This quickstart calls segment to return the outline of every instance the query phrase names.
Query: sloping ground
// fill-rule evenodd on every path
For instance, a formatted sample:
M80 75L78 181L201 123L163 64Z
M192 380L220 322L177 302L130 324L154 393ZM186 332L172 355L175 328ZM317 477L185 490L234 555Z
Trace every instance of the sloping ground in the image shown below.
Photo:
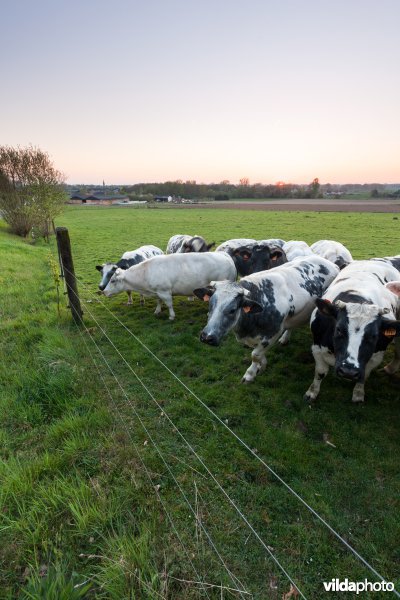
M153 599L162 587L154 561L156 542L157 512L147 498L147 487L143 489L141 472L125 431L116 425L77 330L70 323L61 288L62 316L58 317L55 279L57 270L48 247L40 245L33 246L9 234L0 226L0 489L0 595L1 599L36 598L73 600L79 598L125 598L132 591L137 597Z

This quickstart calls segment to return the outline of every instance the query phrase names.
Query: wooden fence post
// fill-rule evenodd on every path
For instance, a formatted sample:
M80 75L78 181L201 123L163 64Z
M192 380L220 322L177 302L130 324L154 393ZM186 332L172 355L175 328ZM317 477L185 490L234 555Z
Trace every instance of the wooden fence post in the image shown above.
M56 236L62 273L65 279L70 309L75 323L81 325L83 312L81 308L76 281L72 256L70 240L68 230L66 227L56 227Z

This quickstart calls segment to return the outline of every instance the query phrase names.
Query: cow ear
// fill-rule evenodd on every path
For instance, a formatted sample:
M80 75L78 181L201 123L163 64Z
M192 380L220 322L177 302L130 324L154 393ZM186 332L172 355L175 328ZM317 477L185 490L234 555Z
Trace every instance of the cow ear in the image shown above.
M400 297L400 281L394 281L386 284L385 287L394 294L399 297Z
M96 265L95 269L96 268L99 272L102 272L103 268L103 266L101 265Z
M243 312L255 314L263 311L263 307L257 302L249 299L245 297L243 297L242 306Z
M193 289L193 294L197 296L200 299L206 302L208 302L210 298L214 293L215 289L211 287L205 287L203 288L198 288L194 290Z
M400 335L400 321L386 319L382 319L381 324L381 333L386 337L390 339L392 339L397 336Z
M341 270L348 266L348 262L347 262L342 258L344 257L339 256L334 262L335 265L338 266L339 270Z
M210 251L210 250L214 245L215 247L216 242L213 242L207 245L207 250Z
M316 305L319 311L325 316L331 317L336 319L337 317L338 310L329 300L325 299L317 299L316 301Z

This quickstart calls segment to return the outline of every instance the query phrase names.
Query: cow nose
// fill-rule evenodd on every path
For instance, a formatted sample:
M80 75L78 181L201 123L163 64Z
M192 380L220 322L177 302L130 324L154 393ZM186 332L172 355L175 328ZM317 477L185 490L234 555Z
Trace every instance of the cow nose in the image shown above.
M201 342L206 343L210 345L216 346L218 345L218 341L216 336L214 335L209 335L205 333L202 331L200 335L200 340Z
M360 372L358 368L353 366L346 363L342 363L337 369L337 373L340 377L351 380L351 381L355 381L359 380Z

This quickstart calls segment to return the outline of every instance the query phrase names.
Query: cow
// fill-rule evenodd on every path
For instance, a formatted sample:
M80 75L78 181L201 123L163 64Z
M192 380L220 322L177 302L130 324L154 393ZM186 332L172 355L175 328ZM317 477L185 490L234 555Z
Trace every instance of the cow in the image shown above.
M164 254L160 248L152 245L144 245L133 251L129 251L125 252L117 263L105 263L102 265L96 265L96 269L101 273L102 277L101 281L98 287L100 291L103 291L108 284L112 276L118 268L125 270L132 266L140 263L155 256ZM128 290L128 305L132 305L132 299L131 292ZM141 296L141 304L143 300Z
M238 341L254 349L252 353L252 363L241 380L246 383L254 381L256 375L265 369L267 362L265 352L281 337L284 332L300 326L307 322L315 305L315 298L320 297L339 271L338 267L325 259L314 255L285 264L268 271L259 272L243 278L238 282L217 282L211 286L194 290L194 294L201 299L209 302L208 322L200 334L200 341L215 346L219 345L224 335L233 329Z
M327 259L333 262L341 269L342 269L353 261L352 256L350 252L344 245L339 242L332 240L319 240L311 245L311 249L314 253Z
M313 253L309 245L303 241L291 240L284 243L283 247L282 247L286 255L289 262L297 258L302 257L309 256L313 254Z
M287 262L286 255L281 246L282 240L263 240L259 242L249 239L235 239L222 243L216 250L216 252L227 252L234 260L239 277L243 277L261 271L273 268Z
M117 269L103 292L105 296L111 296L122 291L136 291L145 296L153 296L157 298L156 316L161 312L162 301L166 304L169 310L169 319L173 320L175 316L172 301L172 296L179 295L192 295L193 289L207 285L211 282L223 280L234 281L237 276L236 268L231 257L226 253L206 252L208 253L180 253L161 256L157 256L126 270Z
M167 245L166 254L182 253L199 252L209 252L211 248L215 245L215 242L208 244L203 237L196 235L194 236L177 234L171 237Z
M400 332L398 298L385 284L399 279L399 272L388 259L354 261L342 270L339 275L321 298L316 301L316 307L311 318L311 329L313 337L312 351L315 362L315 371L314 380L304 396L305 400L312 401L317 398L323 378L327 375L330 367L334 367L336 374L340 377L351 381L355 384L352 396L352 402L363 402L365 395L365 382L373 369L377 368L382 361L387 346ZM400 349L397 342L395 359L386 368L387 373L392 373L399 367Z

